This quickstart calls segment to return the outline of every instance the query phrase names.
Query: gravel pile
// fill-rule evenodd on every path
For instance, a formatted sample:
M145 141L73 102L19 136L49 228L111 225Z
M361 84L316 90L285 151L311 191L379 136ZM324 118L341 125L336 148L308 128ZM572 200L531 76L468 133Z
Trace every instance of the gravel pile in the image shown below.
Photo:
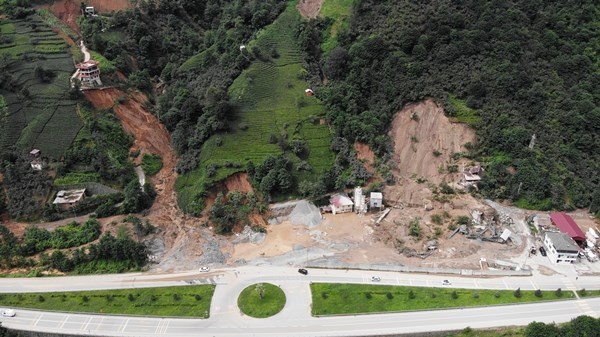
M313 227L319 225L323 219L321 214L318 208L313 204L305 200L303 200L298 202L293 210L289 216L289 220L292 224L297 225L305 225L309 227Z
M235 240L233 240L233 244L244 243L245 243L249 242L254 244L258 244L262 243L265 239L266 235L266 233L262 232L257 232L253 230L250 226L245 226L242 232L240 233L239 234Z

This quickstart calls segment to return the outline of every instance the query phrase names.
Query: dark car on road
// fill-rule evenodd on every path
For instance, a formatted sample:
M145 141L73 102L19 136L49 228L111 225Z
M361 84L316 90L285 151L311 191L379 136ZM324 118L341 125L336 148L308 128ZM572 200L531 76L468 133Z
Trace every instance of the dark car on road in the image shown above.
M308 273L309 272L305 269L303 268L299 268L301 269L298 269L298 272L304 275L307 275Z
M547 255L546 251L544 247L540 247L539 250L542 256L547 256Z

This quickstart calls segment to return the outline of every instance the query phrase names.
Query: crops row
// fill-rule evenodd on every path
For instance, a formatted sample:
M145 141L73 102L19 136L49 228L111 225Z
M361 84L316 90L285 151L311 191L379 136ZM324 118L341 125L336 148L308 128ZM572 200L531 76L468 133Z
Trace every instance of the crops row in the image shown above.
M296 11L291 5L274 23L259 34L257 40L250 42L249 46L257 45L266 56L274 48L279 56L265 61L256 59L234 82L228 91L237 111L237 124L233 128L234 132L214 136L204 144L200 157L200 169L180 177L177 183L181 205L185 206L206 181L217 181L245 168L247 162L262 163L268 155L283 155L278 140L304 139L309 147L309 155L306 159L313 168L312 173L305 174L302 178L313 178L332 165L334 157L330 149L330 134L327 126L318 124L317 116L324 116L324 107L313 97L306 97L304 90L308 87L303 77L302 60L294 38L295 26L299 19ZM207 168L215 165L219 168L213 176L206 177ZM298 163L302 160L288 152L286 156Z
M73 61L66 42L52 31L39 17L34 16L25 20L16 20L0 26L3 32L16 32L13 46L4 45L0 46L0 52L10 54L14 60L6 70L12 74L14 87L11 92L5 90L0 92L7 100L9 114L2 120L0 142L0 146L4 148L16 144L22 148L28 149L34 147L39 148L45 156L59 158L70 145L83 125L76 112L76 103L67 99L70 86L70 77L74 70ZM47 82L43 82L34 74L37 66L52 72L52 75L46 78ZM23 87L28 93L23 94Z

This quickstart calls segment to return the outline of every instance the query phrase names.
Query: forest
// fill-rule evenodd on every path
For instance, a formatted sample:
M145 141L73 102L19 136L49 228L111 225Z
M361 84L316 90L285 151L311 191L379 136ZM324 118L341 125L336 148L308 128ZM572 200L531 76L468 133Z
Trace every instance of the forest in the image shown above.
M512 201L522 207L542 210L586 208L600 213L600 175L599 38L599 11L592 0L578 2L528 1L443 1L428 3L413 0L397 1L356 1L349 22L337 35L337 46L323 55L320 43L332 20L316 19L302 25L297 34L312 84L317 86L316 94L327 106L327 118L338 140L331 144L368 142L382 160L380 175L394 163L390 161L391 141L385 134L394 115L404 104L431 97L442 103L449 117L460 117L465 107L473 115L463 119L477 130L478 142L470 151L469 156L483 163L487 175L478 192L484 197ZM84 33L92 42L92 47L102 52L129 75L133 85L152 82L167 85L156 101L155 112L171 132L173 143L180 157L178 173L197 169L200 146L212 135L229 130L235 116L226 89L249 63L237 50L241 41L246 41L258 30L273 21L285 6L285 1L189 1L174 2L143 1L133 10L115 14L111 20L112 27L126 33L126 39L116 40L99 33L102 24L92 22L82 24ZM334 167L326 172L327 190L344 188L350 183L369 177L345 147L337 146L338 158ZM318 195L324 189L309 182L301 182L303 195ZM135 55L139 69L132 67L127 55Z
M328 119L338 135L349 140L367 142L383 158L390 150L390 140L384 135L394 115L404 104L431 97L444 104L446 113L451 117L459 115L456 102L464 102L475 114L470 123L478 133L478 142L470 155L484 164L486 177L480 187L480 193L487 198L511 200L521 207L545 210L585 208L600 213L600 60L598 56L600 41L600 12L594 1L562 2L538 0L448 1L424 2L412 0L398 1L356 1L347 29L338 34L338 44L324 59L317 60L329 82L316 93L328 106ZM536 142L529 147L533 134Z

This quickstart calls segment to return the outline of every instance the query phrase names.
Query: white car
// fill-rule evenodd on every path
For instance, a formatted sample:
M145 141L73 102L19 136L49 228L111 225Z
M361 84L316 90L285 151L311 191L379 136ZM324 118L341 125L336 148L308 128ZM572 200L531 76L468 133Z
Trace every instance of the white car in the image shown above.
M200 272L209 272L210 270L210 268L206 266L204 266L200 268L199 271Z
M372 276L371 279L371 281L375 282L379 282L381 280L380 277L376 276Z
M442 283L442 285L451 285L451 282L448 280L443 280Z
M11 309L7 309L3 310L1 315L5 317L14 317L16 314L15 310Z

